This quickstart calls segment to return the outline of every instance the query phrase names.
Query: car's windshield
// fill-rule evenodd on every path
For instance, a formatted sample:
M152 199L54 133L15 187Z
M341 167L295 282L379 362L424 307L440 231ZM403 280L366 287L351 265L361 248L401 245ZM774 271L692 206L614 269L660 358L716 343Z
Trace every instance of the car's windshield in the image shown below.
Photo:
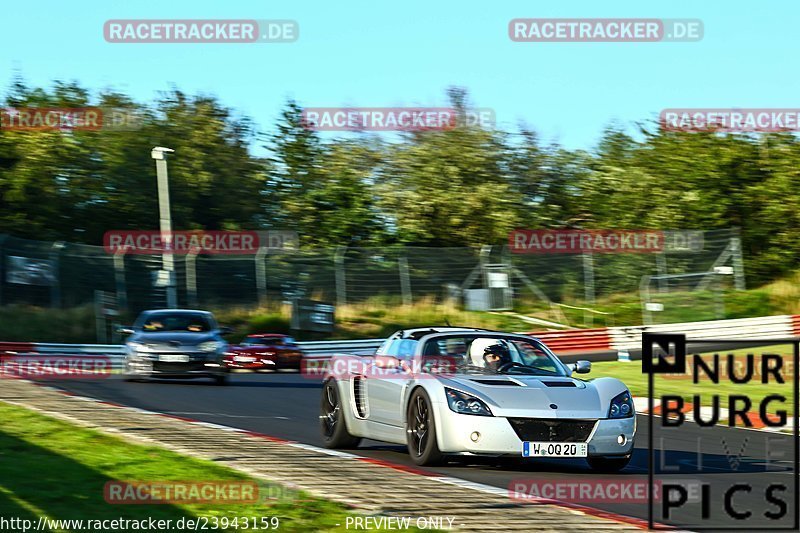
M495 373L562 376L566 375L563 365L538 341L516 337L509 337L470 335L456 335L444 337L438 337L428 340L423 348L422 360L424 366L429 362L439 367L447 367L456 373Z
M209 332L212 328L211 323L205 315L194 313L159 313L157 314L145 315L138 320L135 329L139 329L145 332Z

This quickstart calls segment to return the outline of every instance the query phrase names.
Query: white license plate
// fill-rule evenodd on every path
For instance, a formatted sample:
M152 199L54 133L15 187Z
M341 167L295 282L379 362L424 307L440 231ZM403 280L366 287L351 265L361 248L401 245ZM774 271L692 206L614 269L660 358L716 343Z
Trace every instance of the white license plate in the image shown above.
M189 356L184 354L159 354L159 362L189 362Z
M523 442L522 457L588 457L588 443L565 443L543 442Z
M254 362L256 359L253 357L239 356L235 356L233 361L240 362Z

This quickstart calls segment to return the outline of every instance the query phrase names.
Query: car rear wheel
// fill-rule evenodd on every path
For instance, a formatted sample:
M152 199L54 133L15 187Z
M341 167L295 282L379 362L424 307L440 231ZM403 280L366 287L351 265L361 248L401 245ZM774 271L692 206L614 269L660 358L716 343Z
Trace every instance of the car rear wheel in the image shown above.
M224 374L219 374L215 376L214 375L215 384L219 386L224 386L228 384L228 374L226 373L222 373Z
M406 421L408 450L413 462L418 465L432 465L440 462L443 456L438 447L435 430L434 416L430 400L426 392L420 388L413 392L408 405Z
M353 436L349 433L345 422L342 404L335 380L331 379L324 383L321 397L320 410L320 427L323 439L323 443L326 448L354 448L359 445L361 438Z
M588 457L587 460L591 468L596 471L604 473L611 473L618 472L625 468L629 463L631 459L631 455L620 457Z

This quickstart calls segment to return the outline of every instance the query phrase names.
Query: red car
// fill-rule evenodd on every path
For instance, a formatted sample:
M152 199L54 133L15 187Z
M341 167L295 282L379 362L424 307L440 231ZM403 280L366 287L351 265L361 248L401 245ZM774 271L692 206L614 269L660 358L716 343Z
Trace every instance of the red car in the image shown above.
M281 334L253 334L247 336L240 345L230 346L225 355L224 362L229 369L244 369L259 370L300 369L303 354L292 337Z

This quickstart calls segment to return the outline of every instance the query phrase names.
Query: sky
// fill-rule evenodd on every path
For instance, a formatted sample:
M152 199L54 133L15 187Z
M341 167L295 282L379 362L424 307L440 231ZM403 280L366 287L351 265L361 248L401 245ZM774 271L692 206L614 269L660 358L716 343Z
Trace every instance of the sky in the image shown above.
M758 3L735 1L560 1L414 0L393 1L249 0L26 1L1 0L2 24L0 32L0 90L5 92L16 72L34 86L50 86L54 80L75 80L88 89L114 88L144 102L173 87L185 92L217 95L222 103L253 119L262 131L270 131L288 97L307 107L446 106L448 86L466 87L473 106L494 109L499 128L513 132L522 122L538 132L545 143L556 142L570 148L592 148L608 125L654 120L663 108L712 107L799 107L800 74L794 64L800 3L787 0ZM177 44L107 43L102 28L108 19L292 19L299 23L300 35L296 42L280 44ZM611 43L521 43L510 40L507 28L513 18L695 18L704 21L704 38L698 42Z

